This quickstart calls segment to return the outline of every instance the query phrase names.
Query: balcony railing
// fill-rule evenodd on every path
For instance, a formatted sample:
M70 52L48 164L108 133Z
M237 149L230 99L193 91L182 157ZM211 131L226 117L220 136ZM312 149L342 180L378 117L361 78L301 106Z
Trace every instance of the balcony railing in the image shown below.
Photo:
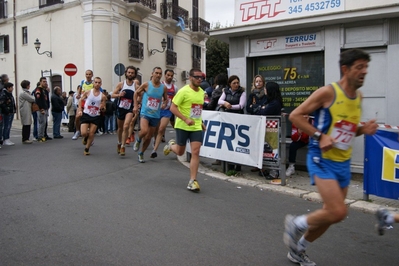
M157 4L156 0L125 0L125 2L130 3L138 3L144 6L149 8L154 11L156 11L156 4Z
M173 50L166 50L166 65L169 66L177 66L177 53L172 51Z
M143 43L142 43L137 40L132 40L129 40L128 47L128 57L131 58L140 59L144 59L144 48Z
M61 4L65 2L62 0L39 0L39 8L43 8L49 6L57 4Z
M192 68L201 69L201 59L197 58L194 58L193 56L192 61Z
M182 8L179 6L172 3L161 3L161 17L164 19L172 19L178 21L178 17L181 17L184 21L186 26L187 24L188 26L188 20L189 12L183 8Z
M6 13L8 13L7 8L7 0L0 0L0 19L2 19L7 18L8 14Z
M209 35L210 23L203 19L198 17L195 17L190 19L190 30L193 32L199 32Z

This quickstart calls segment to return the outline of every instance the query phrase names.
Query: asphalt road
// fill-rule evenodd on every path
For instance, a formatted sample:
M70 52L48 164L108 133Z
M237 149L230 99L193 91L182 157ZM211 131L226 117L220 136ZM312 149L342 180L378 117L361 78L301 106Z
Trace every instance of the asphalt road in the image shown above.
M284 218L287 213L302 214L320 208L320 204L281 194L249 187L242 187L200 174L198 178L202 191L198 193L187 192L188 170L178 162L175 155L163 156L160 146L158 159L149 159L150 150L145 153L146 163L140 164L134 151L128 147L125 158L116 155L116 135L97 136L90 156L84 156L81 140L71 141L71 133L64 133L65 139L27 145L20 144L20 131L13 131L12 139L17 145L0 148L0 265L293 265L286 257L287 252L282 240ZM390 230L383 236L377 236L374 230L375 219L372 215L351 210L346 220L334 226L308 249L308 256L320 265L358 266L377 265L397 265L399 261L399 229Z

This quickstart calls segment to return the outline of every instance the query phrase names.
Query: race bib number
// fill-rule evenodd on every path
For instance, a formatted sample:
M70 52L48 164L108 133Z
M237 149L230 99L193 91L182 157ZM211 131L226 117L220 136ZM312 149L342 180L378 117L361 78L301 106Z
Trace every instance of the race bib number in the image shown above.
M334 138L335 142L333 146L336 148L343 150L348 150L352 145L353 140L356 136L357 126L355 123L348 122L348 121L343 120L335 123L331 136Z
M197 119L201 118L202 111L203 107L203 105L199 104L192 104L190 114L190 118L194 118Z
M88 112L90 113L87 113L91 116L98 116L100 112L100 111L99 107L95 106L88 106Z
M158 110L160 105L160 99L156 99L156 98L149 97L147 103L147 107L152 110Z
M132 100L131 99L121 98L119 104L119 108L127 109L131 109L130 108L132 104Z

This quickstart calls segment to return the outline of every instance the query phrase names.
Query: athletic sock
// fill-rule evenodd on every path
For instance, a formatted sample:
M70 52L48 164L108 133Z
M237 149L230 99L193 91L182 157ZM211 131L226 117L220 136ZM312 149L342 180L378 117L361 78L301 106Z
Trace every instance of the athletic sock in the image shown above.
M394 216L392 213L390 213L386 216L385 221L386 223L390 225L392 225L394 222L395 221Z
M310 243L310 242L305 239L303 235L298 242L297 244L297 248L298 252L300 252L305 251Z
M308 228L307 217L306 215L303 215L299 216L294 219L294 223L297 225L300 230L306 230Z

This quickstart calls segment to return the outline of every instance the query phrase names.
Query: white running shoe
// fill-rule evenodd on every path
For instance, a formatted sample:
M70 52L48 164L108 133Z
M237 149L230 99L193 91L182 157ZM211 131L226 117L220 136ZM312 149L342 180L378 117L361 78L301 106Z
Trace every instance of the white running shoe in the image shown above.
M80 131L76 131L72 138L72 140L77 140L78 139L80 135Z
M14 143L9 140L11 139L6 139L5 141L4 139L3 145L9 146L16 145Z
M287 168L286 173L286 177L289 177L295 173L295 169L294 165L291 165Z

